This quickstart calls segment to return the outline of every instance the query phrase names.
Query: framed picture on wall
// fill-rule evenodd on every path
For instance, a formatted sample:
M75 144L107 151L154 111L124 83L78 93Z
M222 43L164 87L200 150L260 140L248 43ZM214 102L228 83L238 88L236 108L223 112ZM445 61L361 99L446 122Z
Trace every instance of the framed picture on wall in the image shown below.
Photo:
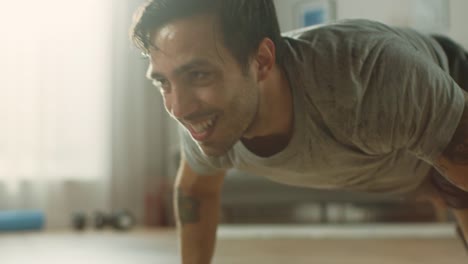
M311 26L326 23L332 21L336 19L336 2L333 0L306 0L298 3L294 9L294 16L296 19L296 28Z

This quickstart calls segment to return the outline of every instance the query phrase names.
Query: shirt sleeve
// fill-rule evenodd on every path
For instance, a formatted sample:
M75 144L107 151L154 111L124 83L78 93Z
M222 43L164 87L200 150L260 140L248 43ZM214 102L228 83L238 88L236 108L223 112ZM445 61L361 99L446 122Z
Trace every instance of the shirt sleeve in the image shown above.
M380 42L378 47L371 48L365 57L356 58L350 69L339 65L334 65L336 72L341 73L340 81L335 81L327 87L335 87L334 98L328 101L322 110L332 132L339 140L368 154L385 154L396 150L406 149L421 159L431 164L437 158L448 144L453 135L461 117L464 107L464 97L463 92L448 73L426 55L415 47L397 38Z
M204 154L199 147L193 140L188 132L184 128L179 125L178 130L181 147L185 158L192 170L201 175L211 175L225 169L226 165L222 162L223 158L214 157L210 157Z

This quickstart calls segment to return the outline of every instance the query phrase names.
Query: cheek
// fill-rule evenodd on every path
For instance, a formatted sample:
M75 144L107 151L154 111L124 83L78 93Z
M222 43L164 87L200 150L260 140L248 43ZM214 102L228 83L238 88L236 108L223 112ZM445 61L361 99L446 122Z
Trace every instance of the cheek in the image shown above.
M212 106L212 107L217 106L221 106L225 103L227 98L226 93L224 86L220 85L214 85L212 86L197 90L196 95L197 99L202 103L205 105Z
M197 98L202 102L211 106L216 106L221 107L225 104L230 100L230 95L232 92L231 86L235 86L228 77L224 74L217 72L212 82L208 85L204 87L200 87L196 89Z
M163 93L161 93L163 101L164 106L166 110L169 114L171 114L172 108L172 102L170 98L171 97Z

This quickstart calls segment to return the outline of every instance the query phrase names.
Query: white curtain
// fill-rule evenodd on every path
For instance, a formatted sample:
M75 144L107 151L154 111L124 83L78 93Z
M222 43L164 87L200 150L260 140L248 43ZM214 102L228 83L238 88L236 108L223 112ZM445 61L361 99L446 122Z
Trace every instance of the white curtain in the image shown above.
M176 129L165 112L160 94L145 77L148 64L148 60L142 57L140 52L129 42L128 31L131 24L132 14L144 0L119 0L113 2L114 24L113 53L112 98L112 170L110 205L113 209L130 208L140 222L152 225L160 212L155 202L156 197L160 195L160 190L166 188L161 186L164 182L171 182L175 172L172 165L175 161L175 150L178 143Z
M5 1L0 1L0 209L17 209L32 208L45 210L51 225L65 225L70 212L92 205L96 208L105 207L108 202L106 196L111 167L111 115L112 33L112 0L40 0Z

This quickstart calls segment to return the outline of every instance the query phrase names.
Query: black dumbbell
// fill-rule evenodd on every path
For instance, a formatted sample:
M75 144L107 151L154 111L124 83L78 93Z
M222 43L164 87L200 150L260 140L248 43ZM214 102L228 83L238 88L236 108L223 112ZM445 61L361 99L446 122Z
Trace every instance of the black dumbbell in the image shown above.
M72 225L75 230L80 231L84 230L85 226L86 228L87 220L86 215L82 212L77 212L72 215Z
M113 228L117 230L128 230L132 228L135 224L135 219L129 211L125 210L120 210L122 211L117 211L110 214L106 214L101 212L96 212L94 215L94 225L96 229L102 229L108 227Z

